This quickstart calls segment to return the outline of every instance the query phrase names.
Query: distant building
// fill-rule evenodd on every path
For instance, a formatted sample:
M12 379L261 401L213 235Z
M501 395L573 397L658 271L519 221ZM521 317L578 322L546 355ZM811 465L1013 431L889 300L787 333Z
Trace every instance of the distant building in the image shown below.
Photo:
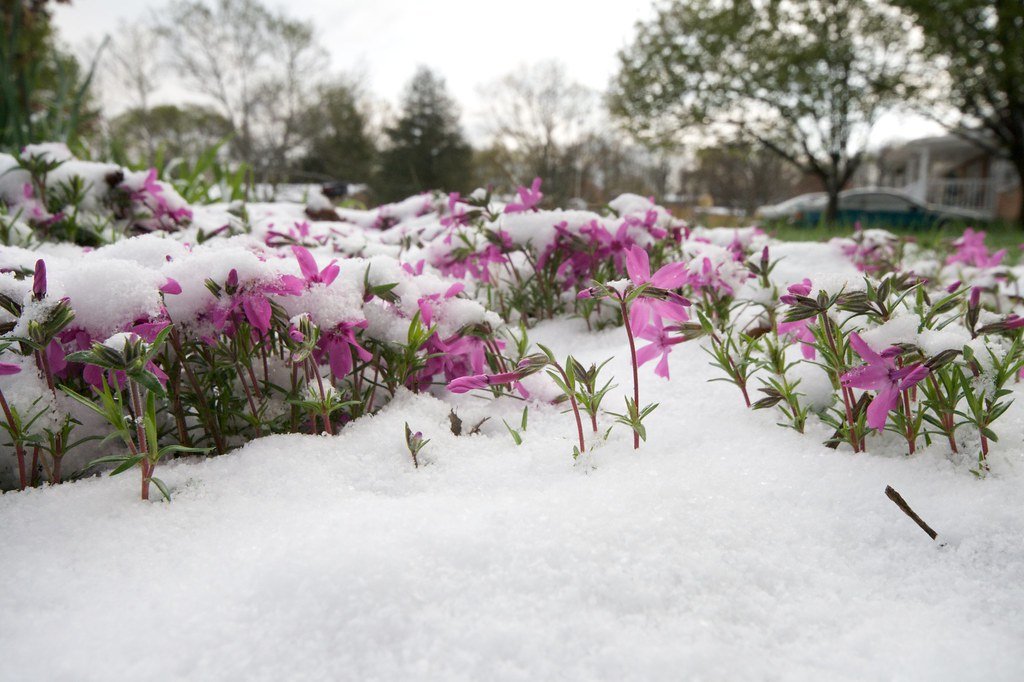
M957 136L948 135L920 139L883 150L864 172L858 174L855 184L899 189L923 201L941 206L978 210L998 219L1015 220L1019 211L1021 187L1019 178L1010 163L975 144Z

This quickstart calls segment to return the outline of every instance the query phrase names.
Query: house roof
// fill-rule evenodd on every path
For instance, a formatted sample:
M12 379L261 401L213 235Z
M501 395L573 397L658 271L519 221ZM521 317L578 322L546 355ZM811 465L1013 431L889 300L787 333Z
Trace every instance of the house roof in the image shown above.
M903 160L918 155L927 148L933 160L945 159L950 160L966 160L986 153L985 149L974 143L956 135L942 135L915 139L890 149L886 155L893 161Z

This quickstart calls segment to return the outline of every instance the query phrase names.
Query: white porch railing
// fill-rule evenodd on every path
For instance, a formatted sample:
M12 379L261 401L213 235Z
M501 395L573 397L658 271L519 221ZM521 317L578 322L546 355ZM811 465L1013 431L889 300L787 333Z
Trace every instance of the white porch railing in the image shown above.
M943 206L967 209L990 213L994 211L996 204L996 189L994 181L990 179L974 178L954 179L932 180L928 181L926 200L931 203Z

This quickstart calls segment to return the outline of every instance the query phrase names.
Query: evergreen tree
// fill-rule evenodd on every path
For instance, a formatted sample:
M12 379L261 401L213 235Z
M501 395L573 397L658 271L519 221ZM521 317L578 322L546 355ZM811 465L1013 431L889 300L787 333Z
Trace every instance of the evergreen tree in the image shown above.
M298 168L311 179L325 180L329 179L353 182L366 182L370 180L376 153L375 145L369 134L367 117L358 102L358 91L354 85L344 81L338 81L324 86L319 90L316 104L308 110L302 121L303 134L307 141L307 151Z
M93 75L92 66L85 71L74 57L60 50L57 45L51 20L52 5L68 4L69 0L0 0L0 96L0 151L16 151L29 142L60 141L74 144L94 126L99 115L89 98L89 88Z
M403 97L401 114L393 126L385 130L389 146L381 155L380 171L376 187L382 201L392 201L429 189L455 191L468 189L472 168L472 149L465 139L459 124L457 107L447 92L442 78L425 67L420 67L407 88Z

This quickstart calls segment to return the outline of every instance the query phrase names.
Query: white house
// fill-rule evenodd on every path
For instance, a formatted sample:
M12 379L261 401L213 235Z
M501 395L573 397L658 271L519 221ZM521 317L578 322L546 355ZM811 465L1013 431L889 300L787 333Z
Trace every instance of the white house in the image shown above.
M949 135L919 139L881 151L865 179L875 186L900 189L923 201L938 205L982 211L994 218L1014 220L1019 209L1021 186L1015 170L1009 162L960 137Z

